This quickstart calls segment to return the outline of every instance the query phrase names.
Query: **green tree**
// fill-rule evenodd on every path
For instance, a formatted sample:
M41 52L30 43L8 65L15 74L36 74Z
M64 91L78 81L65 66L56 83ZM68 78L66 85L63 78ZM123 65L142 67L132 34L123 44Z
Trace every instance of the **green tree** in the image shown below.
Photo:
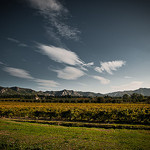
M141 94L140 93L137 97L138 101L142 102L144 98L145 97Z
M135 93L134 92L131 96L132 102L137 102L138 100L138 98L139 94Z
M104 103L105 102L105 98L103 97L97 97L97 102L100 103Z
M129 102L130 96L128 94L124 94L122 98L123 98L123 102Z

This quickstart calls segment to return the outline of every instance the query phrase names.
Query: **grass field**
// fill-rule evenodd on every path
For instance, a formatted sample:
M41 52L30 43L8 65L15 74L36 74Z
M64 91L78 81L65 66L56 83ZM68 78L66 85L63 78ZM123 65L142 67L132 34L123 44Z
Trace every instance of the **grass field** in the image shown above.
M7 150L7 149L22 150L26 149L30 150L31 149L38 150L42 149L59 150L81 150L79 149L88 150L101 150L106 149L131 150L150 150L150 130L140 130L118 129L110 129L96 128L74 127L67 127L51 125L23 122L16 122L9 119L0 119L0 149Z
M136 104L132 103L128 104L114 104L106 103L108 104L88 103L38 103L16 102L0 102L0 149L5 150L13 149L16 150L78 150L100 150L109 149L128 150L150 150L150 104Z

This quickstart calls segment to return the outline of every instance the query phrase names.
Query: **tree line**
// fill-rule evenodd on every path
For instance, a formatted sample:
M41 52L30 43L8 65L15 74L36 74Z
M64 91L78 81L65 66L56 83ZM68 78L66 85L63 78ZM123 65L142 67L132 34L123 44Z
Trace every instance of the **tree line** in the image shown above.
M36 95L4 95L0 95L0 101L12 101L29 102L40 102L44 103L45 102L62 103L122 103L126 102L137 103L139 102L150 103L150 96L144 96L141 94L134 93L130 95L126 94L125 94L121 97L112 97L107 95L103 97L84 97L65 95L67 96L54 96Z

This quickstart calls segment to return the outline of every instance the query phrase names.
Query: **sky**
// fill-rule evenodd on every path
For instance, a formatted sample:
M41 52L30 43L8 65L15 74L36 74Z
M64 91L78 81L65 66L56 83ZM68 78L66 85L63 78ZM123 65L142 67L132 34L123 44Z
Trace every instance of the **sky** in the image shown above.
M133 90L140 88L150 88L150 4L150 0L144 0L91 0L82 1L80 0L1 0L0 3L0 86L8 87L17 86L27 88L31 88L38 91L57 90L62 90L64 89L80 91L88 91L102 93L107 93L116 91Z

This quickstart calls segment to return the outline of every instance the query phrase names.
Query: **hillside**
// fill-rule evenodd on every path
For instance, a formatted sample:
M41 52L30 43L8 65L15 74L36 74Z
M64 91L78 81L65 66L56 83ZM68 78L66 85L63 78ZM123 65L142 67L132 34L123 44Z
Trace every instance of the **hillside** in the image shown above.
M96 97L105 96L107 95L113 97L121 97L125 94L126 94L130 95L134 93L141 94L145 96L150 96L150 88L141 88L136 90L130 91L119 91L111 93L104 94L91 92L84 92L80 91L66 90L66 89L59 91L37 91L30 89L26 88L14 87L1 87L0 85L0 95L37 95L54 96L64 96L81 97Z
M125 94L126 94L130 95L134 93L141 94L145 96L150 96L150 88L141 88L136 90L130 91L119 91L111 93L105 94L112 97L121 97Z

